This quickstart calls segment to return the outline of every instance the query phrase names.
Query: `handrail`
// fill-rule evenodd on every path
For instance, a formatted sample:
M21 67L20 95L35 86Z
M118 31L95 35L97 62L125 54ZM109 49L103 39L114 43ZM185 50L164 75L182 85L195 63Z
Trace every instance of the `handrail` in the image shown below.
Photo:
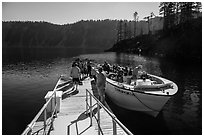
M132 131L130 131L118 120L116 116L105 107L93 94L87 89L86 90L91 96L92 97L95 99L100 106L101 107L105 110L112 119L112 120L118 124L125 132L125 133L129 135L134 135L130 132Z
M50 126L54 126L52 124L52 118L54 117L54 113L56 110L57 105L55 105L54 111L52 113L51 118L50 118L48 123L47 126L52 125ZM33 135L44 129L44 127L41 128L31 134ZM54 128L52 127L50 127L48 131L49 132L50 132L50 128ZM51 122L50 123L50 121L51 121Z
M55 86L52 94L49 99L43 106L34 118L30 123L31 124L28 124L26 128L23 132L22 135L26 135L31 133L29 132L31 132L33 127L38 119L41 115L46 109L48 105L53 98L54 96L55 98L55 109L57 104L56 101L56 93L57 89L56 91L58 85L61 78L61 75L58 80L56 85Z

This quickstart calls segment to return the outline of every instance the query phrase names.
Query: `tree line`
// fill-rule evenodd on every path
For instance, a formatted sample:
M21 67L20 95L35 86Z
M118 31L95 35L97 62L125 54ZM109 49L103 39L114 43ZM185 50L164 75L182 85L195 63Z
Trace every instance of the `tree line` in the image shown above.
M70 48L74 47L83 48L98 48L101 50L105 50L102 48L107 48L111 47L114 42L116 33L114 29L117 21L112 20L84 21L83 20L72 24L58 25L47 22L20 21L2 22L2 43L3 47L17 47L21 48L28 47L35 47L39 48L43 47Z
M2 22L2 43L3 47L21 47L19 48L28 47L68 47L93 48L102 50L109 49L117 40L117 28L121 21L117 20L111 20L108 19L104 20L82 20L78 22L71 24L58 25L47 22L17 21ZM134 21L130 21L124 20L123 22L126 24L123 30L126 34L120 39L124 39L123 37L127 35L125 38L131 38L133 34L132 35L130 31L137 28L137 31L133 35L142 35L148 33L148 27L146 22L144 21L137 22L137 25L134 26ZM161 30L163 22L159 18L155 18L154 25L157 25L154 30Z
M145 34L141 33L138 35L130 38L128 34L128 38L124 37L123 39L122 34L127 34L129 33L124 33L127 27L125 23L119 22L118 33L117 32L118 42L114 46L107 51L125 52L132 53L137 53L141 51L142 55L153 55L175 59L200 61L202 57L202 14L201 9L202 7L201 2L161 2L159 8L160 15L164 15L161 17L163 25L159 25L162 26L161 30L157 31L153 33L155 29L152 23L157 17L152 13L148 16L144 18L148 25L148 33ZM138 13L136 12L132 15L134 15L134 24L138 24L137 19ZM136 32L134 27L134 33L138 32L138 28ZM157 24L159 23L154 23Z
M194 18L196 18L200 15L202 6L201 3L202 2L161 2L159 6L159 11L160 15L163 15L164 19L163 31L167 31L179 24L182 24L188 22Z

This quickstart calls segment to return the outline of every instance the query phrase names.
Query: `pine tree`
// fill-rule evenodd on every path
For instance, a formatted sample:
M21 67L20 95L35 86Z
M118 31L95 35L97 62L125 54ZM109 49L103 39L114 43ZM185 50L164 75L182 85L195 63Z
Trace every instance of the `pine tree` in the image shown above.
M132 34L130 33L132 33L131 30L131 21L129 21L128 24L128 38L130 39Z
M128 31L127 22L125 22L124 25L124 39L127 39L128 37Z
M160 6L160 15L163 15L164 17L164 30L167 30L171 28L175 25L175 19L177 22L176 13L177 12L178 12L177 6L178 6L176 2L161 2L159 8Z
M198 17L201 12L202 6L201 2L195 2L194 5L194 12L197 18L198 18Z
M181 14L180 16L181 20L180 18L181 23L183 23L192 19L193 17L193 13L196 6L195 7L195 2L180 2L180 6Z
M136 11L133 16L134 16L134 37L136 37L136 27L137 17L138 13Z
M117 25L117 42L121 42L119 41L123 40L123 36L122 33L123 35L122 25L123 21L121 20L120 20Z

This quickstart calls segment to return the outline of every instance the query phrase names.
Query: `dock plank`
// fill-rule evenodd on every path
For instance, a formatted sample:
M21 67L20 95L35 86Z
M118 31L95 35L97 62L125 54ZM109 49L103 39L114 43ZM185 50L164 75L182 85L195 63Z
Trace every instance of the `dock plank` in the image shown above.
M70 95L64 95L66 96L62 101L60 107L60 111L54 121L54 130L52 130L50 134L53 135L66 135L68 131L68 125L70 125L70 129L69 131L70 135L97 135L98 133L98 125L95 119L93 117L93 122L91 127L90 124L90 117L85 113L86 107L86 89L87 89L92 92L93 92L94 88L91 84L91 79L86 79L83 81L83 85L79 85L78 87L78 91L75 91L71 93L68 94ZM105 135L109 135L113 134L113 129L112 131L113 125L112 120L110 116L102 109L100 109L100 122L101 128L104 134ZM120 135L125 135L124 131L121 128L117 127L117 133ZM97 118L97 106L93 106L94 114ZM92 100L93 104L97 102L93 98ZM97 91L93 94L97 95Z

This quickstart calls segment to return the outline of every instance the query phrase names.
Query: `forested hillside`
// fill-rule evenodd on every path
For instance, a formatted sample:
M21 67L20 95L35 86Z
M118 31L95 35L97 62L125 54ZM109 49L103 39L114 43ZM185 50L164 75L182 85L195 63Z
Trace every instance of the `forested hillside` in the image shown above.
M106 48L110 47L113 43L115 38L115 33L117 32L113 29L116 27L116 21L111 21L107 20L105 21L81 21L74 24L62 25L55 25L50 23L44 22L3 22L3 33L2 31L3 37L2 41L4 47L76 47L99 48Z
M89 48L93 48L97 49L101 51L111 48L116 41L117 34L118 20L100 20L96 21L91 20L87 21L82 21L71 24L61 25L57 25L45 22L2 22L2 35L3 35L2 39L3 47L20 47L18 48L25 47L64 47L62 48L70 47ZM148 25L146 21L141 21L136 24L136 35L147 34L148 32ZM161 18L156 18L151 20L152 26L150 29L158 30L162 29L163 23ZM130 31L132 31L133 36L133 31L134 21L126 21L129 25Z
M191 60L201 62L202 58L202 20L201 3L197 2L160 2L160 12L163 16L163 29L154 33L151 25L149 20L149 29L148 34L139 35L132 38L126 38L123 32L117 36L120 38L118 42L111 48L106 51L122 52L133 53L145 55L150 55L169 58L182 61L187 61ZM148 19L153 16L151 14ZM118 36L123 36L122 39Z

